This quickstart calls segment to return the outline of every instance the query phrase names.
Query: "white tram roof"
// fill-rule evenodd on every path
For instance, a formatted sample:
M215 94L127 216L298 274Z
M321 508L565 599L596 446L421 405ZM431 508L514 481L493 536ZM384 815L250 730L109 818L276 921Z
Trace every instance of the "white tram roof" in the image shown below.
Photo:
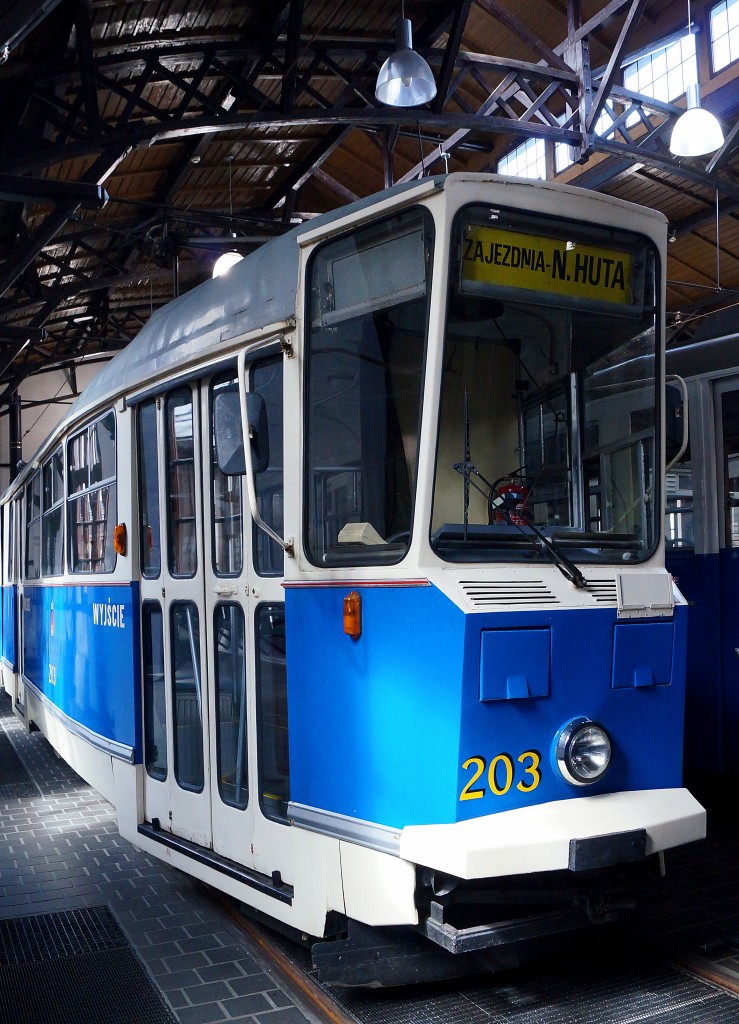
M294 317L299 266L299 236L378 203L378 199L385 199L418 186L418 180L403 184L315 218L264 244L233 266L226 275L207 280L156 310L135 338L100 370L60 422L60 427L82 418L105 402L138 390L147 383L200 359L211 349L214 356L237 338Z

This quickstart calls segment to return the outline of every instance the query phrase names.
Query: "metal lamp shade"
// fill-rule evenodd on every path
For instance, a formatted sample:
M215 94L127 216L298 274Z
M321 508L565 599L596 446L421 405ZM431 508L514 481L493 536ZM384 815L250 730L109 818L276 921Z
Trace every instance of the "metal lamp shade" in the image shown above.
M378 100L385 105L396 107L409 107L418 106L430 101L436 94L436 87L433 74L428 64L412 47L412 31L410 19L401 19L398 26L398 49L385 61L380 70L376 84L375 95Z

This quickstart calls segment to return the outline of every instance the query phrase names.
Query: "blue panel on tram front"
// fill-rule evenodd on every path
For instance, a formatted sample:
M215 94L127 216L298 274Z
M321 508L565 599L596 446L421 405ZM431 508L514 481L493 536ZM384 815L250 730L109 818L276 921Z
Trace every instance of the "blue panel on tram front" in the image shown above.
M534 629L506 629L484 630L481 635L480 682L480 701L547 696L549 691L550 671L550 630L546 628Z
M659 622L626 622L616 624L614 631L614 648L612 684L614 688L634 686L639 687L670 684L672 675L674 626L672 621Z
M564 780L553 756L558 732L576 716L600 722L610 733L614 749L613 765L603 779L587 788L587 795L623 790L681 786L685 653L685 607L676 607L674 619L657 623L674 632L670 686L612 687L614 630L618 623L615 608L465 613L434 587L348 585L344 587L287 586L286 607L291 798L295 803L397 828L409 824L452 822L547 801L583 797L584 791ZM343 598L354 588L362 597L362 635L355 641L343 632ZM505 699L480 699L481 672L487 694L500 686L491 658L500 653ZM630 647L628 630L652 624L623 623L625 648ZM498 649L483 635L503 630ZM525 697L516 677L523 677L535 692Z
M134 747L137 761L141 761L140 718L140 675L138 663L138 586L129 585L53 587L27 586L24 595L24 674L37 689L70 718L102 737Z

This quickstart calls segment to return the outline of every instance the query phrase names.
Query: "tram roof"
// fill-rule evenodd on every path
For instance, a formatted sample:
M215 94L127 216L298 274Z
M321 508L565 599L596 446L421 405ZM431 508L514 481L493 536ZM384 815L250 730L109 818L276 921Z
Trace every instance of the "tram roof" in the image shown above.
M234 265L226 275L207 280L155 311L134 340L100 370L60 422L59 431L107 401L129 393L203 356L210 348L216 357L225 342L291 318L295 313L295 295L298 284L300 236L418 187L419 180L395 186L315 218L266 243ZM444 175L430 180L441 187Z

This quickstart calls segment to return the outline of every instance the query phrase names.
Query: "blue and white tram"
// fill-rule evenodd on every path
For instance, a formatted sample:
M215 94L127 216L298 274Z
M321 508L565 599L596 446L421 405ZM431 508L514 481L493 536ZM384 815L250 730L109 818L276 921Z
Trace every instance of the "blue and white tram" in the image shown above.
M433 973L464 971L483 949L491 966L508 964L524 943L614 917L621 871L704 835L704 810L681 784L686 607L664 566L662 486L665 220L656 213L568 187L454 173L398 187L296 229L155 313L135 341L105 367L4 496L5 572L3 678L17 708L117 809L122 835L291 929L327 943L313 947L323 978L345 984L408 980L395 953L407 938L414 970L421 949L437 949ZM390 941L385 974L375 953Z

